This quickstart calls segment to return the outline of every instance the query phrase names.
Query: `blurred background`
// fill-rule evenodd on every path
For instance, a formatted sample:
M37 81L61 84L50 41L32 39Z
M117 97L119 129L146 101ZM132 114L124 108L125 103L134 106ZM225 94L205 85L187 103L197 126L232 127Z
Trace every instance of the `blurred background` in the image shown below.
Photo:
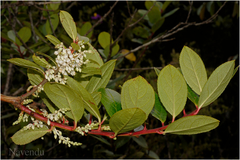
M185 22L189 14L188 22L204 22L212 16L222 7L215 19L208 23L197 26L192 25L181 30L161 42L153 43L136 51L128 57L119 59L115 70L111 79L115 81L107 86L121 93L121 86L125 81L141 74L153 87L156 92L157 75L152 67L163 67L169 64L179 67L179 55L184 45L188 46L201 56L207 70L208 76L220 65L229 60L236 59L236 65L239 65L239 1L229 1L225 4L221 1L193 2L177 1L166 3L158 1L153 12L134 26L128 28L122 35L118 43L120 49L109 59L118 57L131 50L148 42L152 39L160 36L170 30L180 22ZM39 139L29 144L22 146L15 146L10 137L25 124L22 123L16 126L11 125L18 117L19 113L6 103L1 103L1 158L125 158L214 158L239 159L239 70L222 94L215 102L204 108L198 113L202 115L208 115L220 120L220 125L215 129L209 132L195 135L183 136L169 134L165 135L151 134L142 136L138 139L129 137L120 137L115 140L99 136L81 136L77 133L63 132L74 141L82 142L83 146L70 148L61 144L51 135L46 135L44 140ZM45 37L48 33L54 35L66 44L72 43L63 29L58 17L59 10L65 10L72 15L77 26L79 35L84 36L91 27L113 7L111 13L88 34L92 44L100 53L105 62L110 58L103 52L103 48L98 41L98 35L104 31L112 35L114 41L127 26L133 14L132 23L137 21L149 8L149 4L143 1L138 2L132 1L120 1L114 6L114 1L107 1L101 2L65 1L60 3L42 2L11 2L1 1L1 93L14 96L23 94L25 89L29 86L26 69L10 65L6 60L13 57L21 57L27 59L32 56L32 53L38 51L53 56L54 48ZM31 34L26 44L32 52L26 50L26 46L23 45L19 48L10 41L14 30L18 31L25 26L30 28L34 27L35 33ZM156 128L161 126L161 122L150 115L147 121L147 128ZM29 149L39 151L44 151L44 155L38 155L30 156L22 155L17 151ZM188 100L185 108L187 113L193 111L195 106ZM11 80L7 80L9 67L11 67ZM170 115L165 123L171 123ZM17 154L12 156L13 149ZM181 113L178 117L182 117Z

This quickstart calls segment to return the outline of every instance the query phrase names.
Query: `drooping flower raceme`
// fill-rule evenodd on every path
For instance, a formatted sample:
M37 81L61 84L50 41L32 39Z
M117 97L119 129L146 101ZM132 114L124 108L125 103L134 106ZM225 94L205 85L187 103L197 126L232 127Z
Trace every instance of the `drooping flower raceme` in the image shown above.
M78 43L79 49L77 50L72 50L74 49L70 46L69 48L65 48L62 42L54 47L59 49L53 53L58 56L56 58L55 60L59 68L58 71L59 71L56 75L55 72L56 67L54 67L54 66L46 71L45 78L49 81L52 79L56 82L63 84L67 83L66 82L66 78L63 78L62 75L69 75L73 76L76 74L76 70L77 72L81 72L81 69L82 65L86 64L90 61L87 59L86 58L86 53L90 53L91 51L85 49L85 46L83 41L79 41Z

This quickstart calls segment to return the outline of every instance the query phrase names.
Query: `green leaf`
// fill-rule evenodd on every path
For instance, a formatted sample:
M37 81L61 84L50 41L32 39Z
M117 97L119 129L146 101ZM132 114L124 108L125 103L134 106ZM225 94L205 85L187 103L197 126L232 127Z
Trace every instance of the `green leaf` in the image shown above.
M45 68L49 68L47 67L52 66L43 58L38 57L40 56L36 56L35 53L32 57L33 61L40 66L41 66Z
M196 54L193 50L186 46L184 46L180 54L179 62L180 64L181 70L185 79L190 87L191 87L193 91L200 95L201 92L203 87L207 80L207 75L205 67L201 59L198 54Z
M61 43L62 42L55 37L51 35L47 35L45 36L52 44L56 45Z
M18 145L24 145L29 143L43 136L47 133L49 132L49 128L45 125L44 124L42 128L39 128L35 127L34 129L24 130L22 129L17 132L11 137L13 142Z
M132 137L133 140L140 146L146 149L148 149L148 145L144 137L142 136L137 137L139 138L135 137Z
M11 30L7 32L7 35L9 39L13 42L17 41L16 40L16 36L13 30Z
M75 50L79 50L80 48L80 46L79 45L75 43L71 43L72 48Z
M91 95L96 103L97 106L100 102L101 100L101 92L94 92L92 93L91 94Z
M208 116L200 115L195 115L193 116L189 116L181 118L168 125L168 126L164 132L165 133L169 133L181 135L189 135L202 133L207 132L211 130L216 128L219 124L219 121L216 119Z
M124 109L131 108L135 108L135 107L139 108L145 112L146 114L145 120L148 116L152 109L154 105L155 100L154 99L154 91L152 87L143 77L139 76L137 77L132 79L125 82L122 87L121 98L122 108Z
M120 48L118 44L114 45L112 48L111 57L117 54ZM107 58L108 57L110 50L110 45L108 45L104 50L104 54Z
M163 4L162 9L163 13L165 10L171 2L172 1L165 1Z
M14 64L22 67L27 68L37 69L37 70L41 72L39 73L44 73L44 72L41 67L36 64L35 63L28 60L27 60L20 58L14 58L6 60Z
M80 33L78 33L82 36L84 36L88 31L89 30L93 27L92 26L90 22L85 22L82 27L81 26ZM89 38L92 36L93 32L92 30L87 36Z
M180 9L178 8L176 8L172 10L162 16L164 18L165 18L173 14L178 10Z
M151 29L154 34L163 24L165 20L165 18L163 18L159 19L155 24L154 23Z
M91 67L101 67L103 64L102 58L101 57L95 48L88 42L87 44L89 45L89 50L91 50L91 53L87 53L86 56L86 58L90 60L91 62L95 62L96 64L97 65Z
M90 136L95 138L103 143L104 143L109 146L111 146L111 145L106 139L101 136L95 135L91 135L90 133Z
M131 138L130 136L126 137L118 137L116 141L114 142L115 150L116 150L126 144Z
M146 15L145 14L146 14L147 10L139 9L138 12L142 18L143 14L144 16L145 15L144 17L143 19L149 21L148 15Z
M174 66L170 65L168 65L162 69L158 77L157 84L159 97L165 108L173 117L173 119L182 111L186 103L187 97L187 86L185 81L182 75Z
M99 91L100 91L102 96L101 101L105 108L109 116L112 117L112 115L116 113L116 112L121 110L122 109L121 106L121 95L117 92L113 90L106 88L100 88Z
M138 108L127 108L129 109L124 109L115 113L110 119L109 122L110 128L115 132L115 136L119 133L123 133L129 131L130 131L144 123L146 115L145 112Z
M98 36L98 40L100 44L102 47L102 48L106 48L110 43L110 34L106 32L101 32ZM113 44L113 41L112 42Z
M27 71L27 75L29 80L32 85L37 85L41 83L44 79L45 78L43 74L41 73L40 73L34 69L30 69L30 67Z
M102 71L102 76L100 77L92 77L86 87L87 90L91 93L98 90L100 88L105 88L109 81L115 66L116 60L111 60L109 61L100 67L101 73Z
M60 20L63 26L63 27L67 33L73 40L74 41L76 40L77 36L77 31L75 23L72 17L68 12L64 11L61 10L60 13Z
M188 97L195 105L196 107L198 105L199 97L199 95L194 92L189 86L190 85L187 85L188 93Z
M139 36L143 38L148 38L150 35L148 31L149 30L147 30L144 28L140 26L135 27L132 31L134 33L132 34L136 34L134 35Z
M47 82L44 86L44 91L46 94L51 100L58 108L68 108L71 110L65 114L67 115L67 116L75 121L75 123L79 120L80 120L82 116L84 111L84 107L82 99L79 97L75 90L74 90L68 86L56 83L51 83Z
M19 37L21 38L24 43L25 43L30 39L31 35L31 30L27 27L23 27L23 29L22 27L18 33ZM22 44L18 38L16 36L16 45L17 43L20 47Z
M52 61L54 64L55 65L57 66L57 64L51 56L45 54L40 52L36 52L36 53L45 57Z
M51 21L53 28L54 32L58 26L59 22L58 14L53 14L51 15L50 16ZM46 28L47 35L48 34L52 34L52 32L53 34L52 29L50 25L49 19L48 19L45 26Z
M100 69L101 68L91 67L86 67L82 68L82 71L80 72L85 73L92 75L102 75L102 73Z
M36 49L37 52L46 52L50 50L51 49L48 45L44 45L46 46L43 46L39 48Z
M57 108L53 102L48 98L45 92L40 92L39 95L43 101L44 103L50 111L52 113L54 113Z
M149 22L152 24L156 23L161 17L161 13L158 7L155 5L148 13ZM152 1L145 1L145 5L147 9L151 9L149 8L155 3Z
M238 70L239 66L239 65L234 69L232 77L234 77L234 76Z
M235 61L233 60L231 61L225 62L225 63L221 65L217 68L213 72L204 86L199 98L198 106L199 108L204 107L208 105L214 101L220 96L227 86L231 79L233 74L235 63Z
M160 70L154 67L155 72L157 76L160 74Z
M49 4L52 10L56 10L60 7L58 6L62 3L51 3Z
M67 84L81 96L78 97L81 97L84 103L84 108L88 111L94 116L99 119L98 120L100 123L101 121L101 116L99 112L98 108L94 99L88 91L78 82L72 78L68 76L66 76L67 78Z
M154 117L158 119L163 123L165 122L167 117L167 113L160 100L156 92L155 95L155 104L151 112L151 113Z

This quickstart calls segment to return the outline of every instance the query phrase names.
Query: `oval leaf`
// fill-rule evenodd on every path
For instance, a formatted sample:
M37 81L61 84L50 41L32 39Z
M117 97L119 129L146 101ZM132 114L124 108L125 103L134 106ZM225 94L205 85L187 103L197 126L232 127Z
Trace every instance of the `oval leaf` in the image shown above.
M14 58L6 60L14 64L22 67L27 68L37 69L37 70L41 72L39 73L44 73L44 72L41 67L36 64L35 63L28 60L27 60L20 58Z
M111 60L109 61L100 67L101 73L102 71L102 76L100 77L92 77L86 87L87 91L91 93L98 90L100 88L105 88L109 81L115 66L116 60Z
M143 77L139 76L135 78L127 81L123 84L121 95L121 101L123 110L124 109L131 108L135 108L135 107L139 108L145 112L146 114L146 120L154 105L155 100L154 99L154 91L152 87Z
M67 33L73 40L74 42L77 37L77 31L75 23L72 17L68 12L64 11L61 10L60 13L60 20L63 26L63 27Z
M85 109L89 111L91 114L97 118L98 118L98 121L101 122L101 118L98 108L94 99L88 91L78 82L72 78L67 76L66 75L67 79L67 84L79 94L82 99L83 100Z
M49 132L49 128L45 125L44 124L42 128L38 128L36 127L33 129L28 130L24 130L22 129L17 132L11 137L14 143L18 145L24 145L29 143L43 136L47 133Z
M52 30L51 26L52 23L53 30L55 31L59 23L59 21L58 14L52 14L51 16L50 14L51 23L50 25L50 23L49 19L47 20L46 25L45 24L47 34L52 34Z
M201 92L203 87L207 80L207 75L205 67L201 59L198 54L196 54L193 50L186 46L184 46L180 54L179 62L180 64L181 70L185 79L190 87L191 87L193 91L200 95Z
M198 106L201 108L202 107L204 107L208 105L214 101L220 96L227 86L231 79L233 74L235 64L235 60L224 63L217 68L213 72L204 86L199 98Z
M19 37L21 38L24 43L25 43L30 39L31 35L31 30L27 27L23 27L23 29L22 27L18 33ZM16 36L16 45L17 43L20 47L22 44L18 38Z
M219 121L218 120L208 116L199 115L195 115L193 116L189 116L181 118L168 125L168 126L164 132L165 133L169 133L181 135L188 135L197 134L210 131L210 130L214 129L219 125Z
M146 149L148 148L148 145L144 137L142 136L137 137L139 138L135 137L132 137L132 138L137 144Z
M65 114L67 115L67 116L75 121L75 123L79 120L80 120L83 114L84 110L83 102L81 98L76 94L74 90L68 86L56 83L51 83L47 82L44 86L44 90L46 94L53 103L59 108L68 108L71 110Z
M121 110L122 109L121 106L121 95L117 92L113 90L106 88L100 88L99 91L100 91L102 96L101 101L105 108L109 116L112 117L112 115L116 113L116 112Z
M102 48L106 48L110 43L110 34L106 32L101 32L98 36L98 40L99 42L102 47Z
M171 65L167 65L169 66L164 67L160 73L158 77L157 83L158 89L158 93L161 101L166 109L173 117L174 118L182 111L186 103L187 97L187 86L182 75L176 68Z
M119 50L119 48L120 48L118 44L117 44L112 47L111 56L113 56L117 54ZM110 50L110 45L107 45L105 49L104 50L104 54L107 58L108 57Z
M92 27L92 26L90 22L85 22L81 28L79 34L83 36L88 32L88 29L89 31ZM93 32L92 30L87 36L89 38L92 36Z
M45 36L52 44L56 45L61 43L60 40L59 40L55 37L51 35L47 35Z
M119 133L123 133L129 131L130 131L144 123L146 115L141 109L137 108L127 108L129 109L124 109L115 113L110 119L109 122L110 128L115 132L115 136Z
M95 48L88 42L87 44L89 45L89 50L91 50L91 53L87 53L86 56L86 58L90 60L90 61L94 63L87 63L90 64L94 64L95 62L95 65L90 67L101 67L103 64L102 58L101 57Z

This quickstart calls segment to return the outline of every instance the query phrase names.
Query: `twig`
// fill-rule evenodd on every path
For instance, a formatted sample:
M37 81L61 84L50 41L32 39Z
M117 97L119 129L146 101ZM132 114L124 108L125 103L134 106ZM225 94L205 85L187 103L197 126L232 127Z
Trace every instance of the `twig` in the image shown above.
M49 22L52 32L55 37L57 37L54 30L51 20L51 18L49 12L50 11L47 11ZM46 5L46 7L47 7L47 6Z
M51 10L38 7L39 6L35 5L33 6L41 10L46 11L50 11L54 12L56 10Z
M13 65L14 64L10 63L9 64L7 75L5 87L3 94L8 95L8 93L10 86L11 82L9 82L13 79L11 79L13 71ZM10 57L12 58L13 56L11 53Z
M112 36L112 32L114 24L113 25L114 12L113 12L111 17L111 21L110 32L110 41L109 50L109 54L107 58L107 60L110 60L112 52L113 45L112 44L112 38L113 40Z
M112 5L114 6L111 6L109 11L99 20L91 27L92 28L88 30L88 31L84 36L88 35L96 26L100 23L109 15L112 10L116 5L118 2L118 0Z
M32 29L33 37L36 44L37 41L36 34L34 28L33 22L31 9L29 7L29 11L28 14L29 12L29 16L31 27L31 31Z
M189 27L190 26L197 26L210 23L211 22L215 19L218 13L223 7L226 3L227 1L224 2L224 3L218 10L215 14L208 19L202 22L197 23L195 22L187 23L181 22L179 23L171 29L166 33L159 37L155 38L148 42L142 45L135 48L136 49L131 50L127 53L122 56L121 56L116 59L120 59L124 57L133 52L135 52L142 48L147 46L156 42L160 42L164 39L184 29ZM177 28L181 25L185 25L183 27L179 28Z
M24 85L26 86L23 86L13 93L12 95L15 96L24 91L30 86L30 82L29 81Z
M132 16L131 12L130 11L128 0L126 0L128 11L129 15Z
M187 18L185 22L186 24L188 22L192 9L193 1L189 1L190 8L188 14Z
M127 71L131 70L135 71L140 70L153 70L154 68L161 69L163 68L161 67L145 67L141 68L128 68L116 69L113 70L117 71Z

